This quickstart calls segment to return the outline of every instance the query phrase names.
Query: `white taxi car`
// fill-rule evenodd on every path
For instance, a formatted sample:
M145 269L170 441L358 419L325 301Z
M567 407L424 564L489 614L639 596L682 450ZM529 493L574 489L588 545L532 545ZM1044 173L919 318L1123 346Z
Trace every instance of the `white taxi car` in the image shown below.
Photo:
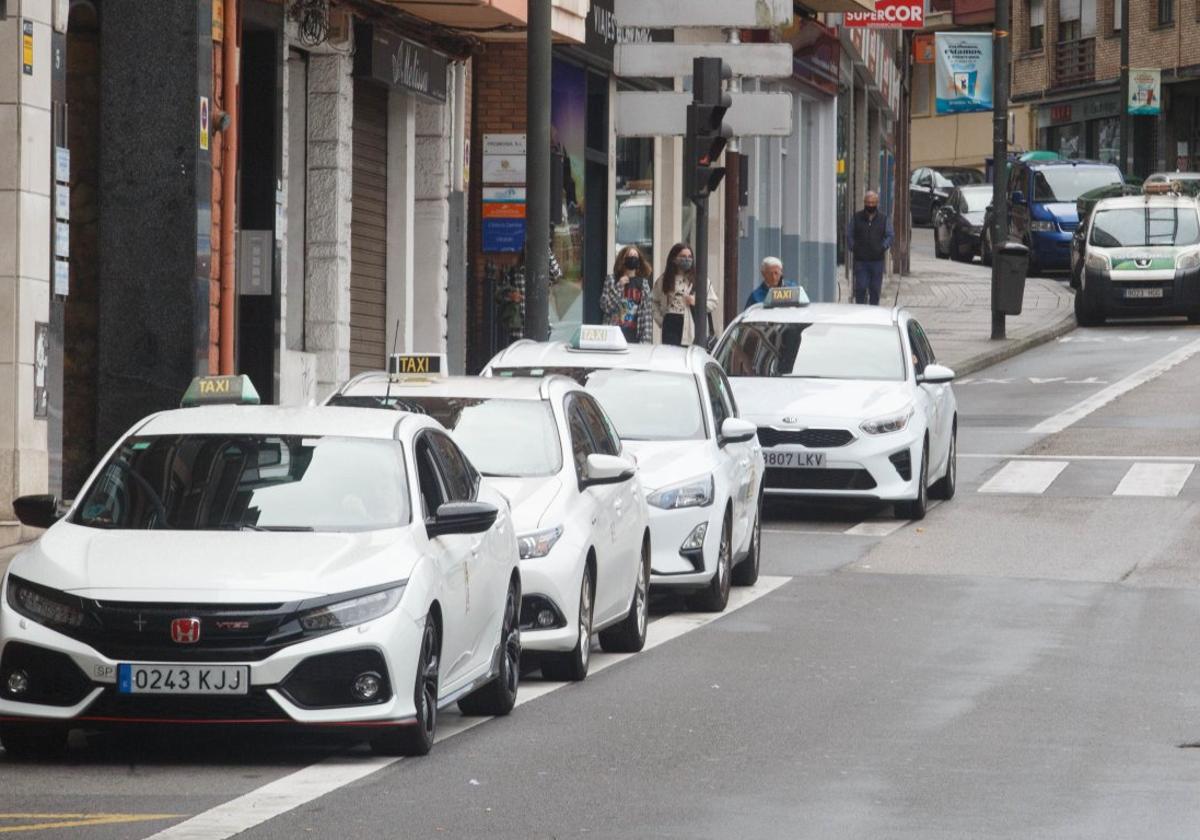
M637 460L640 480L650 507L652 586L689 590L690 605L703 611L724 611L731 583L749 585L758 578L760 548L762 459L753 424L741 420L728 381L715 361L700 348L627 344L617 327L583 326L571 342L518 341L492 359L484 374L502 378L559 374L571 377L600 402L627 448Z
M431 416L443 424L482 474L484 483L510 499L520 552L523 593L521 616L522 644L549 679L582 680L588 672L592 634L597 631L604 651L635 652L642 649L646 637L650 567L650 540L647 506L636 478L636 465L622 454L622 445L602 408L592 396L566 377L508 379L442 375L445 365L439 356L402 354L392 357L389 372L361 373L333 394L325 404L386 407Z
M24 497L13 506L24 524L50 529L11 562L0 599L0 741L10 753L36 754L64 746L68 729L121 724L241 724L324 727L362 734L382 754L425 754L433 743L439 709L456 701L467 714L505 714L515 705L520 657L518 549L507 505L499 493L481 484L476 471L441 426L427 417L370 410L216 405L161 412L142 420L114 445L61 519L54 497ZM188 401L258 401L244 377L215 377L194 382Z
M785 496L854 498L893 502L897 517L923 519L929 496L949 500L955 493L957 409L952 387L953 371L937 364L924 329L904 310L846 304L809 304L802 287L775 289L766 304L752 306L730 324L715 350L745 416L757 424L766 464L765 492Z
M1200 205L1195 197L1172 192L1172 184L1147 184L1146 195L1101 199L1090 213L1085 237L1083 267L1075 297L1075 315L1081 326L1097 326L1110 316L1186 316L1191 323L1200 323Z

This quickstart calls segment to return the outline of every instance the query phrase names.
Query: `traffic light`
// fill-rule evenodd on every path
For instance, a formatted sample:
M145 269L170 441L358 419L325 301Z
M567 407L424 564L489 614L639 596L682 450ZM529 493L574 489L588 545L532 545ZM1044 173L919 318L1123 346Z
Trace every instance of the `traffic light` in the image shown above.
M689 192L694 201L702 200L720 184L726 169L715 165L732 135L732 129L722 119L732 103L732 97L722 90L722 81L733 77L730 67L721 58L694 58L693 75L693 100L687 111L686 154L691 173Z

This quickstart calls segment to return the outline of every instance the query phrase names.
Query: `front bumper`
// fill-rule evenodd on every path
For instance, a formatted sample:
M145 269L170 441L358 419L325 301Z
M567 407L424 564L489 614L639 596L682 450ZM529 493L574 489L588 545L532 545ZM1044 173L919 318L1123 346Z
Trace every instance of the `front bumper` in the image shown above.
M711 505L667 510L650 506L651 552L651 585L657 588L699 588L708 584L716 571L724 508L716 499ZM707 526L701 549L683 553L680 548L701 523Z
M568 542L569 530L545 557L520 560L519 566L522 582L521 641L524 650L561 652L574 649L578 636L580 590L587 547ZM538 628L535 614L547 608L555 614L555 621L552 627Z
M1030 233L1031 245L1031 261L1043 269L1059 269L1070 270L1070 253L1073 231L1054 230L1056 231L1039 231Z
M916 497L922 434L910 426L902 431L875 436L860 434L844 446L817 449L791 444L780 444L763 450L767 463L764 489L767 494L777 496L879 500L890 501L908 500ZM801 455L816 452L825 453L825 467L802 468L770 466L771 453L794 453Z
M117 693L118 664L184 664L173 662L110 659L86 644L21 616L0 602L0 663L12 649L43 651L45 659L63 664L53 672L34 672L31 681L69 679L74 694L61 694L51 702L23 702L0 690L0 720L56 721L88 728L125 724L229 724L380 728L414 723L414 682L425 611L417 619L401 606L379 619L293 644L262 660L192 663L246 666L249 670L249 694L237 696L133 694ZM362 662L372 663L368 669L379 672L387 687L385 700L332 707L322 701L318 708L305 704L319 695L298 689L302 676L304 686ZM0 674L0 681L7 681L8 673Z
M1090 306L1101 310L1106 315L1120 317L1189 315L1200 311L1200 269L1176 271L1172 277L1133 280L1122 278L1114 279L1110 272L1098 271L1090 268L1085 270L1085 280L1082 293ZM1163 296L1151 298L1128 298L1125 291L1130 289L1160 289Z

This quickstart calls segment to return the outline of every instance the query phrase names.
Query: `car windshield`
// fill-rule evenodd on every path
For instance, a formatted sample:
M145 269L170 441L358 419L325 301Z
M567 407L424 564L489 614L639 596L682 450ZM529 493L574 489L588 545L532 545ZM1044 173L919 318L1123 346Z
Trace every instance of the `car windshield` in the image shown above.
M903 380L906 374L898 330L894 326L821 323L766 323L742 322L737 324L716 350L717 359L730 377L789 377L850 380Z
M991 202L993 195L991 189L970 189L961 191L966 207L966 212L984 212Z
M933 170L934 182L937 187L943 188L984 183L984 174L976 170L966 169L947 169L945 170Z
M104 466L81 499L72 522L87 527L127 530L133 529L291 531L367 531L396 527L409 523L410 509L404 461L400 445L393 441L326 436L188 434L131 437L125 440Z
M1035 179L1033 200L1043 202L1074 202L1084 193L1108 185L1121 183L1120 172L1114 167L1090 166L1086 167L1068 166L1050 166L1035 171Z
M640 370L573 367L535 368L498 368L493 372L498 376L542 376L556 374L570 377L595 396L610 418L620 438L627 440L647 440L656 441L704 439L707 435L699 392L694 378L691 374Z
M1200 243L1200 220L1195 209L1188 207L1142 207L1100 210L1096 213L1090 236L1091 244L1104 248L1162 246L1188 246Z

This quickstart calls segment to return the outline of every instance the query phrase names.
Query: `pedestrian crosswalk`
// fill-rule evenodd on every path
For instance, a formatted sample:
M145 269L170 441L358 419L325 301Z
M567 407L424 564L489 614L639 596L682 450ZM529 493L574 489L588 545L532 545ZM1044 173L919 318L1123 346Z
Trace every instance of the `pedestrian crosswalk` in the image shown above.
M1010 459L977 488L980 494L1028 495L1055 495L1143 497L1172 498L1189 493L1200 497L1200 474L1192 481L1196 468L1195 460L1135 460L1094 458L1090 459Z

